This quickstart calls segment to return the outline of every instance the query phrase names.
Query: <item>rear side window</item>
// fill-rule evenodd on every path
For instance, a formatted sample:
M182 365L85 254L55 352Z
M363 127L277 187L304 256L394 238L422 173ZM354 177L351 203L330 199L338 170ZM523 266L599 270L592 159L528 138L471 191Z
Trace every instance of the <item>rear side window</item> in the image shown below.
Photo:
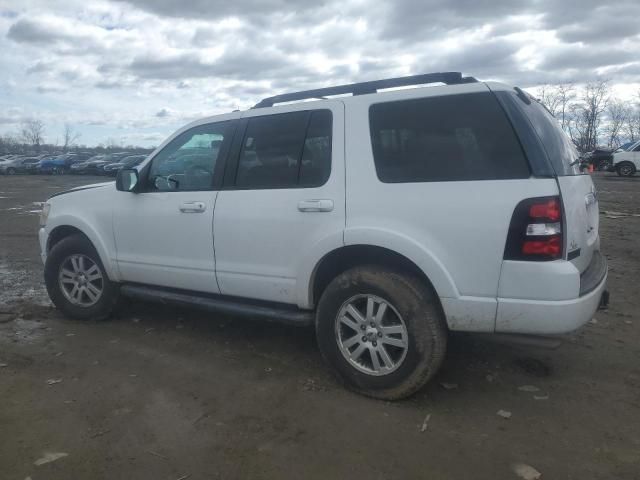
M295 112L251 118L248 122L241 149L235 183L236 187L245 189L288 188L321 186L329 177L331 162L331 138L332 116L329 110Z
M371 135L375 167L380 180L387 183L508 179L527 178L531 175L523 151L512 127L494 96L489 92L445 96L397 101L372 105L369 112Z

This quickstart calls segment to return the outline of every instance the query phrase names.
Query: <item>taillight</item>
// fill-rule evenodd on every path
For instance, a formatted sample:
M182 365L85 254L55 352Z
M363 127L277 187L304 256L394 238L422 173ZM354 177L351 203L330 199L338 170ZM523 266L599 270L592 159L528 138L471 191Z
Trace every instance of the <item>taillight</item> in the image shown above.
M508 260L529 260L536 261L553 260L562 258L563 254L562 221L562 209L559 196L552 197L542 197L523 200L516 207L512 217L506 244L504 258Z

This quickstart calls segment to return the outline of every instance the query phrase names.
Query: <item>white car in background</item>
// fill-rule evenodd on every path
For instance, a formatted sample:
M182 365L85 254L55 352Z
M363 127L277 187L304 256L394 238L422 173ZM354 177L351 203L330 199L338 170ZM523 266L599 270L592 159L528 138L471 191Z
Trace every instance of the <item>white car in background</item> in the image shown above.
M640 168L640 140L623 149L618 149L613 155L613 169L621 176L633 176Z

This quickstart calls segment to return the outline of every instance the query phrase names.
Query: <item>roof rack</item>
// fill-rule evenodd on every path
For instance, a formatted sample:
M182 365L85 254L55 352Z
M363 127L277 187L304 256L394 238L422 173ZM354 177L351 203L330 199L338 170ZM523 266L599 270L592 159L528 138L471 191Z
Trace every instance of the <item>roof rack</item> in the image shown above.
M347 94L358 95L376 93L380 89L418 85L433 83L443 83L448 85L478 82L474 77L463 77L461 72L438 72L401 77L343 85L277 95L263 99L252 108L259 108L270 107L278 103L309 99L323 99L328 96Z

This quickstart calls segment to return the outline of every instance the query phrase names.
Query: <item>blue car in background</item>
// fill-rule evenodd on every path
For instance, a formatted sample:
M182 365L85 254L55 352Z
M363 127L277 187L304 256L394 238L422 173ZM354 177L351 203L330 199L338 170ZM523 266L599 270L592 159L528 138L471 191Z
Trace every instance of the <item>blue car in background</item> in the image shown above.
M40 161L39 169L40 173L55 174L64 174L68 172L72 164L85 161L91 156L90 154L80 153L69 153L61 155L48 157Z

